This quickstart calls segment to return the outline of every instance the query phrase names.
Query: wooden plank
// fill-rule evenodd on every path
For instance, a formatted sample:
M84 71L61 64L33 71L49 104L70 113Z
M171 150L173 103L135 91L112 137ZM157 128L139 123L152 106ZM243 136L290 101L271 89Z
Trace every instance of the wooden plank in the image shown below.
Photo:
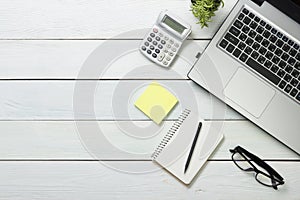
M128 122L130 121L101 121L97 122L87 121L76 122L68 121L2 121L0 124L1 133L0 131L0 160L11 160L22 159L29 160L33 159L42 160L83 160L106 159L112 160L117 159L149 159L152 153L173 123L172 121L165 122L160 126L155 126L152 122L140 121ZM210 159L215 160L226 159L230 159L229 149L234 147L240 145L264 159L288 159L299 160L299 156L272 137L248 121L229 121L225 122L212 122L213 126L223 124L222 131L224 135L224 139ZM92 148L90 141L98 147L96 153ZM91 128L96 124L101 130ZM97 137L88 133L95 132ZM78 126L86 128L78 130ZM90 153L94 153L93 157Z
M162 10L167 9L171 10L186 21L193 25L193 33L191 37L196 38L210 38L213 36L236 2L236 0L226 0L224 8L218 11L210 24L209 28L200 29L196 19L190 11L190 0L172 0L156 1L150 0L144 1L122 0L116 0L111 2L92 0L78 0L74 1L60 0L49 0L39 1L31 0L27 1L17 0L12 3L11 0L2 0L0 3L0 14L6 23L0 23L0 39L63 39L97 39L110 38L113 36L124 38L142 38L146 32L144 28L150 28L154 23L158 15ZM131 33L120 36L116 36L127 31L131 31Z
M196 178L192 185L188 187L181 183L171 175L151 162L107 162L103 163L93 162L0 162L0 176L5 182L0 185L0 198L8 200L46 199L54 199L59 200L72 199L74 200L81 199L91 200L98 199L104 200L109 199L150 199L192 199L240 199L241 195L245 200L262 199L271 199L276 200L289 199L294 200L299 199L298 193L300 182L300 162L269 162L285 179L286 183L277 190L259 184L251 173L244 172L237 168L230 160L226 162L208 162Z
M165 68L159 67L154 64L144 57L138 50L141 40L47 40L0 40L0 79L92 79L149 79L153 78L160 79L187 79L187 74L196 60L195 55L206 47L209 41L194 41L190 40L185 42L179 55L170 69L166 70ZM98 71L99 67L103 73L93 74L82 77L78 74L82 68L85 61L91 59L92 51L98 59L95 71ZM111 56L112 53L114 55L107 63L105 57ZM116 52L115 49L123 48L124 52Z
M148 119L143 113L134 106L134 102L144 90L152 81L148 80L142 80L134 81L128 80L126 81L1 81L0 88L1 95L0 98L0 120L95 120L141 120ZM206 91L191 81L168 81L162 80L158 82L175 94L179 100L179 104L174 109L168 117L168 119L176 119L182 111L183 107L188 107L198 111L203 119L239 119L243 118L231 109L226 108L225 104L220 101L211 95Z

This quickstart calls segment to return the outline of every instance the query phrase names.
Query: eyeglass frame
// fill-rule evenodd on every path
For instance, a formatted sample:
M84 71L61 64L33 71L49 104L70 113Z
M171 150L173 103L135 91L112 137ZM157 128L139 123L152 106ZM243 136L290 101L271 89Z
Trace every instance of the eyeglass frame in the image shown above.
M251 153L242 147L241 146L237 146L233 149L228 150L232 153L232 160L238 168L239 168L244 171L249 172L254 172L256 173L255 177L256 181L263 185L268 187L272 187L276 190L279 188L276 186L282 185L284 184L284 180L282 176L281 176L269 165L264 161L255 155ZM234 155L237 153L238 153L249 163L251 167L247 169L244 169L236 163L236 160L234 159ZM265 176L266 177L270 178L272 185L271 184L269 185L262 182L257 178L258 174L261 174ZM264 172L258 169L252 162L252 161L259 166L266 170L269 174L267 174ZM248 159L249 157L250 159L250 160Z

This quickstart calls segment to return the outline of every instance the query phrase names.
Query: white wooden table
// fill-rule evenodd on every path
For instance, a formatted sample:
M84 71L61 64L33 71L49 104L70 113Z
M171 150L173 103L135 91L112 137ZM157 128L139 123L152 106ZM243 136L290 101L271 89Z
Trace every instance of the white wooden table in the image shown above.
M178 59L172 69L181 76L171 76L162 69L153 65L149 74L142 71L124 77L126 71L134 70L135 66L151 65L136 49L126 56L114 61L109 71L99 79L92 76L80 80L88 86L96 83L102 87L95 92L95 116L91 116L85 108L74 117L73 105L75 84L81 79L78 74L84 62L95 49L104 44L129 45L138 47L146 29L151 27L161 9L169 9L193 25L191 42L204 48L234 5L236 1L226 0L224 8L218 11L209 28L200 29L189 10L190 2L186 0L114 0L110 1L84 0L26 0L0 0L0 7L0 93L0 175L1 179L0 190L0 199L65 199L74 199L226 199L300 199L299 191L300 181L300 158L295 153L228 107L225 117L212 115L212 101L217 102L215 109L222 109L226 106L189 80L186 75L192 64ZM129 99L124 98L130 91L115 95L113 91L119 85L129 84L144 85L156 79L162 84L179 86L188 84L194 91L203 118L219 123L224 123L223 131L225 139L214 153L191 186L186 187L165 171L150 161L150 154L172 122L181 111L180 105L174 110L155 137L145 140L133 139L125 135L116 124L128 124L133 122L138 126L149 125L150 121L129 103L127 110L130 116L112 112L111 103L116 97L120 104ZM230 160L231 155L228 150L239 144L268 161L285 179L286 183L277 191L258 184L252 175L240 171ZM98 147L103 153L99 161L92 156L81 140L77 128L78 123L85 126L95 123L99 123L109 138L122 149L136 153L124 154L106 147L104 143ZM133 34L122 34L131 30Z

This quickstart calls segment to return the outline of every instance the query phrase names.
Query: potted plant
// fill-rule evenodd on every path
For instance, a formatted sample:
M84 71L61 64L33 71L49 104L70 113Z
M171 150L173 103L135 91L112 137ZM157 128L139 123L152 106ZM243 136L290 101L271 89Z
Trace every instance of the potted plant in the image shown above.
M201 28L206 27L208 27L208 22L211 22L211 17L215 16L215 10L216 12L221 5L222 5L223 8L224 4L223 0L191 0L192 5L191 6L191 10L194 16L199 20L196 24L200 24Z

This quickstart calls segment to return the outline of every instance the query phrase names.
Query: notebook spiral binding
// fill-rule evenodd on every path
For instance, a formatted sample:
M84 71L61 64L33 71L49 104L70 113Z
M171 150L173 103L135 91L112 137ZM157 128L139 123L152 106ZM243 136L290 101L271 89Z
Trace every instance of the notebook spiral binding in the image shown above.
M188 116L190 114L191 110L187 109L185 109L180 115L177 120L177 121L174 122L172 126L168 131L167 133L162 140L152 155L151 157L154 161L157 158L164 148L172 138L175 134L177 131L181 126L184 121Z

